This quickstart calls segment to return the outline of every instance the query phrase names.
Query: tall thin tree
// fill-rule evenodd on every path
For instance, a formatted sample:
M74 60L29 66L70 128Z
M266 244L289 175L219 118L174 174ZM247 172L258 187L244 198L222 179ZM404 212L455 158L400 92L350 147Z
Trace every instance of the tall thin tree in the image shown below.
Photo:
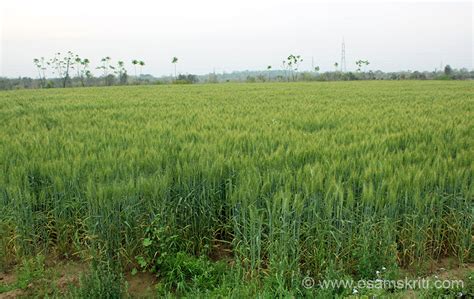
M267 66L268 80L269 82L270 80L270 74L272 67L273 66L269 65Z
M43 89L46 85L46 71L47 67L46 66L50 64L44 59L46 58L42 57L40 58L35 58L33 61L38 71L39 78L40 82L40 85Z
M135 77L137 77L137 64L139 64L139 61L135 59L133 60L132 61L133 66L134 64L134 69Z
M142 75L143 67L145 66L145 62L143 61L139 61L140 69L140 78Z
M177 57L173 57L172 62L174 65L175 81L177 78L177 74L176 65L178 61L178 58Z

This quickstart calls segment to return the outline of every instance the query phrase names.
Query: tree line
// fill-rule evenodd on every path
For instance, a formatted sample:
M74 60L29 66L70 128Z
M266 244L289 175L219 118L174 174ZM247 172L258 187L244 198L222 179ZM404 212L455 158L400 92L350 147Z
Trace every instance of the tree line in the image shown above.
M79 82L82 87L89 85L97 85L98 82L93 82L94 76L91 70L91 61L87 58L82 58L78 55L70 51L64 54L57 52L50 60L43 57L33 59L34 65L38 73L39 87L44 88L57 86L55 82L59 81L60 86L64 88L72 84L74 79ZM124 61L120 60L113 62L110 56L106 56L101 59L99 65L95 68L101 72L101 78L104 85L108 86L112 85L116 82L121 85L127 84L129 76ZM133 59L131 62L135 70L135 77L137 77L137 65L141 76L145 62L142 60ZM48 71L53 75L49 80L47 77Z
M326 81L359 80L459 80L474 79L474 71L469 71L465 68L457 70L446 65L443 70L437 70L430 72L411 71L403 72L387 72L366 70L370 62L367 60L359 59L355 61L356 72L344 72L338 62L334 62L334 71L320 72L320 67L313 65L310 71L300 71L300 64L304 61L301 55L290 54L282 62L280 69L274 69L273 65L268 65L264 71L240 71L229 73L216 74L215 72L200 76L191 74L178 74L177 69L178 57L172 57L171 62L174 67L174 75L158 77L142 73L146 63L142 60L136 59L130 60L134 70L134 76L130 76L123 60L114 61L108 56L101 58L95 69L100 72L100 76L94 76L90 59L81 57L73 52L69 51L65 53L57 52L50 60L43 57L33 59L33 64L37 71L37 78L24 77L16 78L0 78L0 90L8 89L70 87L103 86L138 84L165 84L169 83L180 84L233 82L255 82Z
M79 86L96 86L101 84L106 86L117 85L125 85L129 83L142 83L143 69L146 64L143 60L134 59L130 61L134 69L134 78L131 82L124 61L120 60L114 62L110 56L103 57L98 66L94 68L102 74L96 78L91 70L91 61L87 58L83 58L69 50L68 52L63 54L58 51L50 60L43 57L33 59L33 63L38 73L38 87L43 88L77 86L79 81ZM173 57L171 62L174 66L175 70L174 80L189 80L188 76L178 78L176 66L178 62L178 57ZM47 73L52 74L52 78L47 78ZM139 70L139 75L137 72L137 67Z

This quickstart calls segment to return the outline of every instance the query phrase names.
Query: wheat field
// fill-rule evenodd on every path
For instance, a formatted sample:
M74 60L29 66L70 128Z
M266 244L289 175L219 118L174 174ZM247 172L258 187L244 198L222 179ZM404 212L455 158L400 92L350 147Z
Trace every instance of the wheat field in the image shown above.
M379 81L375 82L348 82L141 86L102 88L81 88L0 92L0 268L12 261L37 254L104 263L122 274L132 268L154 273L165 283L163 289L174 294L216 289L224 283L221 276L232 275L234 283L264 285L273 293L302 295L301 278L308 275L319 281L333 273L366 279L382 268L397 270L420 262L451 256L462 262L473 262L472 244L474 209L474 85L470 82ZM173 275L176 264L181 265L182 284Z

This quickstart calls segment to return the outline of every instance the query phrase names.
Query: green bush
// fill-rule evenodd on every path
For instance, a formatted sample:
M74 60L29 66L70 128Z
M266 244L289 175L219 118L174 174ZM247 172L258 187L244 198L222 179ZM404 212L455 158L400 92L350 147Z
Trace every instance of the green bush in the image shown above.
M169 226L159 225L160 221L155 220L148 228L147 226L145 237L142 242L144 250L144 254L136 257L138 263L142 271L149 271L155 274L160 280L159 288L160 292L165 293L171 289L181 294L192 290L196 291L209 290L216 288L220 283L225 272L226 268L224 263L212 262L205 256L196 257L184 251L189 248L188 243L180 238Z

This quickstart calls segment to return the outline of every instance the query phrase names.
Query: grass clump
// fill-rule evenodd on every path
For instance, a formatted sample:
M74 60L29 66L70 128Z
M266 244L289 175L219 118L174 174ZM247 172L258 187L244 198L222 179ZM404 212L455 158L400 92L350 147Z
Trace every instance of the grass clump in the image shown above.
M127 292L125 281L121 271L115 266L107 262L101 263L93 262L89 271L81 276L79 287L72 287L67 294L73 298L81 298L85 299L90 298L118 298L124 298Z

